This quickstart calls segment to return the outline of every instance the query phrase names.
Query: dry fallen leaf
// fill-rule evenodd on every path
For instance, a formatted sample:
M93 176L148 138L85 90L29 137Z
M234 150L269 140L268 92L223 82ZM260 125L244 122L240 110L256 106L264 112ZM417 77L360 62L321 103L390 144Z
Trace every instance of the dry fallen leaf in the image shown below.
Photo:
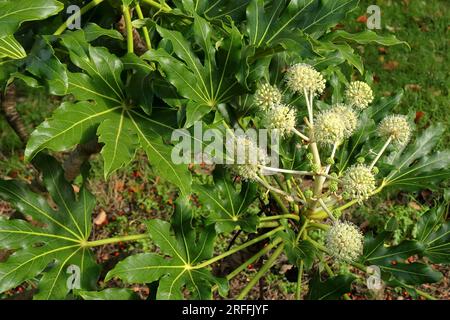
M420 85L416 84L406 84L405 87L406 90L417 92L421 90L422 89Z
M413 201L410 201L408 204L409 207L413 209L418 211L422 210L422 207L417 203Z
M75 193L79 193L80 189L77 185L72 185L72 187Z
M386 70L391 71L395 69L399 66L399 62L394 60L389 60L389 61L383 64L383 69Z
M98 226L103 225L108 223L107 216L106 212L102 209L101 209L99 213L95 219L94 220L94 224Z
M366 15L361 15L363 16L359 16L356 20L358 22L362 23L366 23L368 19Z

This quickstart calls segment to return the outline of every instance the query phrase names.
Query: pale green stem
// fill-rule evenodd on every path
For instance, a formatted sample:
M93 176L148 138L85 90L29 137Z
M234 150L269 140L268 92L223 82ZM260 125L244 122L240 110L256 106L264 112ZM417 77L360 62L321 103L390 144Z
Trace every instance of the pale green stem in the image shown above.
M376 157L372 162L369 167L369 169L372 169L380 158L389 145L392 140L392 136L390 136L385 143L379 152Z
M166 4L162 5L159 3L153 0L141 0L145 3L149 4L149 5L154 7L164 12L169 12L173 9Z
M319 199L318 201L321 206L328 215L333 221L333 222L337 222L336 216L335 218L333 214L331 211L330 211L322 199Z
M308 142L309 140L310 142L310 138L305 135L299 131L295 128L293 128L292 131L297 135L304 140Z
M307 226L309 223L310 222L306 219L301 229L298 233L296 239L296 243L298 243L300 239L304 232L307 232L305 231L307 227Z
M266 246L236 269L228 275L226 277L227 281L233 278L242 271L249 265L253 263L266 254L272 249L278 245L282 240L281 238L277 238L271 243Z
M279 189L272 186L268 183L259 177L256 177L256 181L257 181L271 192L276 193L282 195L286 198L287 201L292 202L295 200L293 196Z
M281 238L277 238L271 243L266 246L242 264L225 277L228 281L229 281L250 265L266 254L280 243L282 240ZM211 290L213 291L217 290L218 286L214 285Z
M311 127L313 124L313 107L311 101L310 96L306 89L304 89L304 95L307 106L308 116Z
M300 217L296 215L292 214L284 214L282 215L278 215L262 217L261 216L260 221L269 221L283 219L292 219L298 221L299 221Z
M298 271L298 277L296 289L296 300L301 300L301 287L302 283L303 269L304 263L302 259L300 262L300 265Z
M286 226L280 226L262 235L247 242L228 251L222 254L212 258L202 263L192 267L194 268L192 269L198 269L203 268L215 262L223 259L228 256L246 248L265 239L270 237L280 231L286 228L284 227Z
M240 293L236 300L241 300L245 298L249 292L256 284L262 276L264 276L276 260L278 257L283 251L284 247L284 243L282 243L275 251L257 273Z
M145 26L143 26L142 29L144 36L145 41L148 49L150 49L152 48L151 41L148 28ZM141 8L139 4L136 4L135 8L139 19L144 19L144 16Z
M79 11L68 18L53 34L54 35L59 35L63 33L67 28L68 26L85 13L92 9L96 6L104 1L105 0L92 0L91 2L84 6Z
M126 26L127 38L127 49L128 53L133 53L134 51L133 29L130 11L128 6L123 5L122 8Z
M115 244L113 243L132 241L137 241L145 239L150 238L150 234L135 234L137 235L132 235L117 237L98 240L92 241L88 241L82 244L85 247L92 247L101 246L109 244Z
M317 223L310 222L308 225L308 227L316 228L317 229L321 229L325 231L329 230L330 226L325 224Z
M331 176L325 173L316 173L308 171L301 171L286 169L270 167L259 165L260 168L266 171L281 173L304 176L315 176L315 175L324 177L340 182L338 178Z

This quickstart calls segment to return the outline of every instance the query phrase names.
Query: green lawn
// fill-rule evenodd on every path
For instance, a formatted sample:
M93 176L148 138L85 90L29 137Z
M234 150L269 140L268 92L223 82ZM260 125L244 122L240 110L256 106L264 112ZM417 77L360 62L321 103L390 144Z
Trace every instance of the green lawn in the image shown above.
M378 5L381 10L381 23L382 29L375 32L386 35L393 34L399 39L407 42L411 46L411 51L405 46L398 45L393 47L382 48L376 45L358 47L364 63L366 70L374 73L375 81L374 88L376 95L391 95L397 90L403 88L405 93L402 102L394 112L406 114L410 112L423 112L423 116L418 122L419 130L434 122L442 122L450 129L450 109L449 96L450 74L448 65L450 61L449 42L450 23L449 0L429 0L425 1L415 0L361 0L359 9L350 14L344 27L348 31L361 31L367 28L365 23L356 21L358 17L364 15L368 6L372 4ZM445 138L440 142L439 148L450 147L450 130L446 131Z

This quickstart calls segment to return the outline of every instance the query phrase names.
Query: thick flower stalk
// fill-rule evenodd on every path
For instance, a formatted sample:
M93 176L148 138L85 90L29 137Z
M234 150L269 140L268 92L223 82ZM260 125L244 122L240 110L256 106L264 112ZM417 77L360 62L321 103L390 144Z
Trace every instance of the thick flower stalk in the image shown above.
M264 126L269 129L274 129L278 130L281 136L287 136L291 134L295 129L296 122L297 118L297 114L295 110L287 105L281 104L274 104L264 113L263 122Z
M403 115L390 115L383 119L378 127L378 131L379 135L388 139L392 139L392 142L399 147L403 147L409 142L411 134L411 128L407 120L407 117Z
M350 84L345 92L345 95L347 103L352 106L359 110L363 110L368 107L368 106L374 99L372 90L368 84L364 82L360 81L355 81L350 83Z
M363 242L364 238L360 230L353 224L349 222L336 222L328 231L326 238L326 247L331 255L332 255L337 259L350 262L357 260L363 252Z
M350 198L360 201L366 200L373 192L376 188L375 178L370 167L360 164L349 167L344 174L343 178L341 179L344 193L348 194Z
M254 97L254 103L264 111L268 109L273 105L281 104L282 100L282 95L280 91L277 87L273 86L268 83L264 83L256 90Z

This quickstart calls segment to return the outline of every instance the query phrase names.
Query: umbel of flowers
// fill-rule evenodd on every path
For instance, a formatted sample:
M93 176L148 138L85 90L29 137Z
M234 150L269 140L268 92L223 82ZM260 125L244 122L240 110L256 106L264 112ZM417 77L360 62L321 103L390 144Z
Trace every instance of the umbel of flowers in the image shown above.
M411 127L404 115L390 115L380 122L377 129L378 135L383 139L383 144L370 164L359 163L352 165L342 172L332 172L335 156L338 149L358 128L359 114L371 104L374 98L372 90L367 83L360 81L350 82L344 93L344 100L324 110L316 111L313 100L325 91L326 81L322 74L311 66L303 63L293 65L287 71L285 77L286 90L302 96L305 100L308 116L305 120L305 132L299 130L299 121L296 109L286 103L281 90L277 86L267 83L261 84L255 92L253 99L265 128L279 131L282 137L289 138L293 135L301 139L300 143L307 146L310 152L307 158L311 161L311 171L298 171L289 169L268 167L261 150L246 138L237 137L235 142L249 147L251 151L261 156L260 161L253 163L231 165L231 170L244 179L258 182L265 188L283 196L289 201L299 202L305 210L305 214L321 210L329 216L333 224L327 233L326 246L329 253L337 259L343 261L356 261L363 251L363 235L353 223L338 221L326 203L332 195L338 200L344 199L361 203L375 193L377 188L376 163L390 145L397 148L402 148L410 141ZM314 176L313 190L306 190L300 199L296 194L287 192L267 182L263 176L268 173L273 174L285 174L301 176ZM324 192L324 187L328 187L328 192Z

